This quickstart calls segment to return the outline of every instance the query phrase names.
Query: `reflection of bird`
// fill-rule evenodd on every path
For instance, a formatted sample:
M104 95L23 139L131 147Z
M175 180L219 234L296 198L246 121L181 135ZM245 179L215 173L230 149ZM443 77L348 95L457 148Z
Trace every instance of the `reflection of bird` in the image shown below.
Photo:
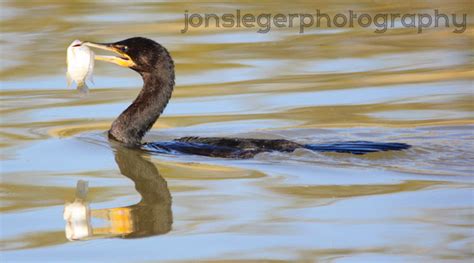
M135 184L135 188L142 198L139 203L129 206L131 216L130 221L133 222L132 230L129 234L122 236L127 238L151 236L152 235L164 234L170 231L173 219L171 207L172 201L171 195L165 179L160 175L158 170L154 164L144 159L140 152L117 145L116 150L115 159L119 167L121 174L131 179Z
M64 217L67 222L66 235L70 240L85 239L105 237L137 238L168 233L171 229L173 220L171 206L172 202L171 195L165 180L159 173L155 165L142 157L140 152L133 149L129 149L119 145L114 145L115 153L115 159L119 167L121 173L132 180L135 184L135 188L142 198L139 203L129 206L94 210L90 210L89 205L85 200L85 197L78 199L72 204L66 203ZM110 224L106 227L93 227L91 218L101 218L105 220Z
M102 56L96 55L95 59L109 62L135 70L142 76L144 85L140 93L130 106L114 121L109 132L109 137L130 146L140 146L142 138L155 122L166 106L171 96L175 83L174 63L168 51L161 45L149 39L139 37L135 37L114 43L106 44L101 44L83 41L83 45L107 50L115 52L119 56ZM276 151L291 152L298 148L305 148L317 151L323 151L346 152L358 154L381 151L408 149L409 145L401 143L345 142L320 145L304 145L285 140L276 140L229 138L184 137L170 142L162 142L150 143L146 145L160 152L177 152L210 156L219 157L242 158L249 158L260 152Z

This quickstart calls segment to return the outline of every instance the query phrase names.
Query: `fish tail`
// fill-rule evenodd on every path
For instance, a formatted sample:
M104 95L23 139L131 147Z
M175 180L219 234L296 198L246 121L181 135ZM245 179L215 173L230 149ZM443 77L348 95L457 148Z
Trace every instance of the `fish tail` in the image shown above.
M77 83L77 90L82 93L85 94L87 94L89 91L88 87L85 81L80 81L82 82Z

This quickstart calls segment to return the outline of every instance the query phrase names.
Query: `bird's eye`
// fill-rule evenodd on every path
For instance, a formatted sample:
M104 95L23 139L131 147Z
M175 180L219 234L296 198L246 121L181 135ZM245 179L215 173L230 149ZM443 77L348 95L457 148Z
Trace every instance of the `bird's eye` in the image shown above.
M120 50L122 52L127 52L128 50L128 46L122 45L116 45L116 47L115 45L116 49Z

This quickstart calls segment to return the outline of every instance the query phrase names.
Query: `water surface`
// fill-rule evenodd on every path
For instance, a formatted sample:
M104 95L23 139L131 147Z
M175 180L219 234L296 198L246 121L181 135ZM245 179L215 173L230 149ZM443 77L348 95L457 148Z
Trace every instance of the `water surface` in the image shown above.
M472 10L470 1L438 2L412 1L408 3L361 1L357 4L331 1L263 4L235 1L222 4L166 1L158 3L138 2L130 6L116 2L88 1L3 1L1 15L1 167L1 259L5 261L27 260L170 261L247 261L264 260L362 262L471 260L473 253L473 138L473 30L469 27L463 34L454 34L451 28L431 28L418 35L415 30L399 27L377 35L371 28L313 29L302 35L295 29L279 29L263 35L249 29L198 29L182 35L184 11L221 13L241 9L251 13L268 12L313 12L317 7L330 13L345 12L350 8L373 14L377 12L420 12L437 8L445 12L467 13L470 22ZM291 154L265 153L248 160L217 159L195 156L173 156L134 151L108 142L106 132L112 121L131 102L141 87L141 79L134 71L96 62L95 83L85 98L72 88L66 88L65 72L66 48L75 38L101 42L117 41L133 36L144 36L156 40L168 48L176 63L177 85L169 105L145 140L167 140L182 136L225 136L287 139L302 143L320 143L345 140L389 141L409 143L414 146L408 151L379 153L361 156L298 150ZM65 203L74 201L77 180L89 181L87 201L92 219L91 236L82 241L70 241L63 215Z

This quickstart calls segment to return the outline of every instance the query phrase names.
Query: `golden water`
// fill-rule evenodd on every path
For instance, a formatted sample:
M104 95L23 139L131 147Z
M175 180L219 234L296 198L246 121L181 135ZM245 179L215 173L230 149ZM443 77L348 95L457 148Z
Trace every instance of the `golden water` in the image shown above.
M418 35L415 29L395 28L378 35L373 28L314 28L300 35L297 28L273 30L266 34L255 33L256 29L201 28L182 34L184 11L203 13L235 12L237 8L249 13L314 12L318 8L328 13L345 12L350 9L373 14L380 12L416 13L437 8L446 13L467 13L472 20L472 1L409 1L360 1L356 4L330 1L261 4L244 1L231 1L226 4L170 2L125 4L98 1L1 1L1 134L1 259L9 261L94 260L205 261L210 260L370 261L383 262L392 261L469 260L473 255L474 238L473 187L473 32L471 23L463 34L454 34L452 28L431 28ZM291 154L268 153L249 160L229 160L192 156L175 156L143 153L108 144L105 132L114 118L130 103L141 87L141 80L135 72L100 62L96 63L95 83L85 98L65 84L65 48L75 39L105 42L121 40L132 36L144 36L156 40L169 49L177 66L177 86L169 106L145 140L166 140L181 136L218 136L284 138L303 143L312 143L348 140L392 141L409 143L414 147L408 151L371 154L363 156L297 151ZM89 181L87 200L93 227L86 241L68 241L63 213L65 203L74 201L77 180Z

